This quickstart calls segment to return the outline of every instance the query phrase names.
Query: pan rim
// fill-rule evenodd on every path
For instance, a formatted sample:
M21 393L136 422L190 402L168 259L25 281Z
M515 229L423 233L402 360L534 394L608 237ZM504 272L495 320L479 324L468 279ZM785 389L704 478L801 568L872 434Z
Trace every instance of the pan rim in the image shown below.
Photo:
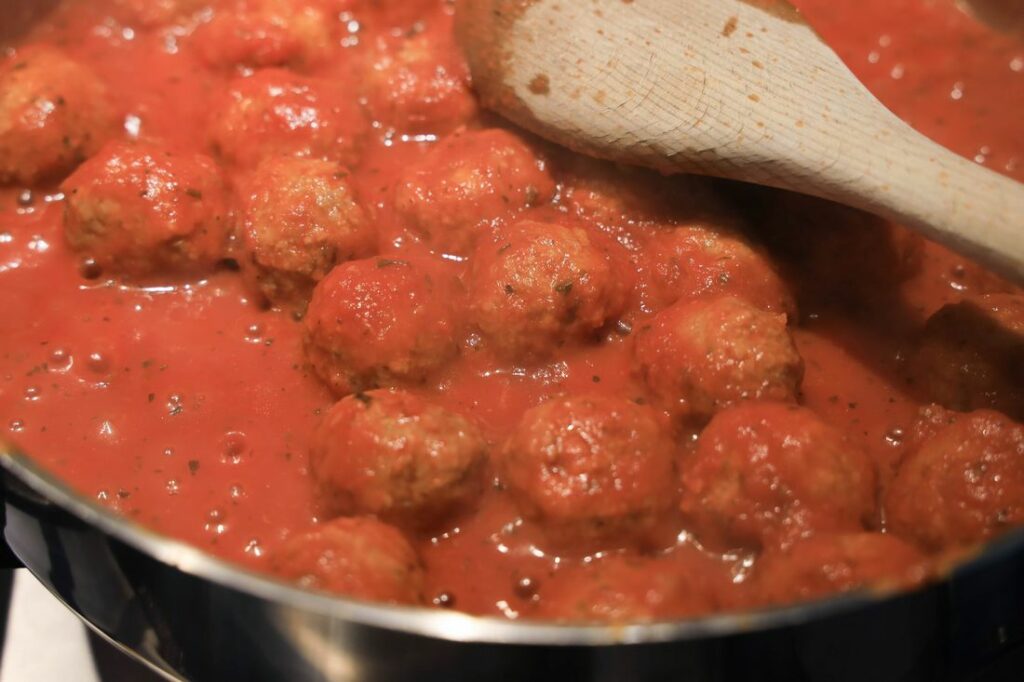
M209 554L199 548L139 524L104 507L76 491L15 446L0 440L0 468L50 503L109 536L183 573L266 601L352 623L445 641L483 644L598 647L666 643L748 634L788 626L796 626L929 589L934 585L998 560L1000 556L1024 547L1024 529L1017 529L982 547L940 577L912 590L891 589L858 591L778 608L712 614L695 618L623 624L565 624L475 615L420 606L387 605L304 589Z

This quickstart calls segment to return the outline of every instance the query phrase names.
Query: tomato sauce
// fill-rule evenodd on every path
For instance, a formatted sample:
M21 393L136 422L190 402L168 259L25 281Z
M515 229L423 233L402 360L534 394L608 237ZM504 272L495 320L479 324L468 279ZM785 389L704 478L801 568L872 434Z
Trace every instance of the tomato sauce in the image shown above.
M0 424L2 434L88 497L139 523L256 570L266 570L268 551L316 521L321 513L309 473L310 436L334 399L305 363L302 324L288 311L266 307L230 266L192 278L160 276L129 284L90 271L64 241L61 215L65 198L56 184L0 187ZM1024 181L1024 145L1019 112L1024 111L1024 43L981 26L948 2L937 0L798 0L795 4L883 103L928 136L991 169ZM867 262L839 263L862 295L857 303L798 292L799 316L793 334L805 367L800 401L863 448L875 462L882 489L893 476L924 398L904 379L905 358L922 324L935 311L972 293L1016 290L961 257L933 244L921 244L913 273L894 289L873 288ZM37 24L18 44L51 44L91 67L107 85L127 138L161 139L177 150L209 153L209 114L238 70L212 67L200 56L196 37L212 17L208 9L156 27L124 13L131 2L67 1ZM585 552L553 548L537 522L524 517L506 489L489 484L474 508L457 513L443 528L409 531L424 567L426 601L475 613L520 617L541 615L553 587L589 563L620 550ZM647 317L641 294L598 343L565 349L546 362L522 366L466 351L415 392L477 421L487 442L496 448L528 409L557 394L596 393L644 401L647 391L632 369L632 333ZM441 125L401 133L375 122L350 177L362 204L376 216L380 255L426 251L402 226L392 202L393 186L449 132ZM424 30L450 35L452 11L446 2L414 2L420 13L365 9L343 1L335 7L337 56L302 69L354 90L360 81L358 70L379 50L396 50L402 34ZM744 577L754 565L751 552L723 552L701 546L671 512L662 520L678 538L665 555L670 568L716 586L714 603L700 603L693 592L666 594L676 615L743 605ZM452 257L447 267L464 279L471 265ZM652 575L626 567L622 581ZM474 113L470 126L496 124ZM686 444L700 431L695 428L678 437ZM453 45L443 59L459 61ZM543 219L549 208L528 209ZM573 181L558 177L563 192Z

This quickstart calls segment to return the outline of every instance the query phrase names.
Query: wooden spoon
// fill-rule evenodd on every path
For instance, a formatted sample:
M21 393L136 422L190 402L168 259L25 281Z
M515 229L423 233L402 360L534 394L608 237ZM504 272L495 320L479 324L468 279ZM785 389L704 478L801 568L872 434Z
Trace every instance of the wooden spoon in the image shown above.
M918 230L1019 280L1024 280L1024 186L938 146L906 125L877 101L786 1L780 0L458 0L455 26L484 105L543 137L586 154L649 167L668 173L700 173L802 192L864 209Z

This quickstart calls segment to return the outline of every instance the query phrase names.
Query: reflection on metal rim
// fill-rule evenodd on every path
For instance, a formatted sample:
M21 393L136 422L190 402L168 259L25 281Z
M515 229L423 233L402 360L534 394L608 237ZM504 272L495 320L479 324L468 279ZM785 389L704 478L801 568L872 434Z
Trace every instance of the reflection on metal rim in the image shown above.
M97 627L87 619L81 616L69 605L59 593L55 591L45 581L39 580L53 598L58 601L73 614L79 615L79 619L89 630L106 644L144 666L155 674L171 682L181 682L181 678L174 676L170 673L145 657L114 639L101 629ZM31 572L31 568L26 568Z

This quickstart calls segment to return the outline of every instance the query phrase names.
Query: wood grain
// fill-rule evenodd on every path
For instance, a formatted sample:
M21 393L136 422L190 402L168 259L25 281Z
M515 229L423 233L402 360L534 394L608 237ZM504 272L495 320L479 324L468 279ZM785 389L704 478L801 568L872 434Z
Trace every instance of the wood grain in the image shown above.
M1024 186L952 153L917 133L879 103L786 3L769 0L459 0L456 27L484 104L543 137L587 154L655 168L666 173L697 173L736 179L810 194L861 208L912 227L1019 280L1024 279Z

